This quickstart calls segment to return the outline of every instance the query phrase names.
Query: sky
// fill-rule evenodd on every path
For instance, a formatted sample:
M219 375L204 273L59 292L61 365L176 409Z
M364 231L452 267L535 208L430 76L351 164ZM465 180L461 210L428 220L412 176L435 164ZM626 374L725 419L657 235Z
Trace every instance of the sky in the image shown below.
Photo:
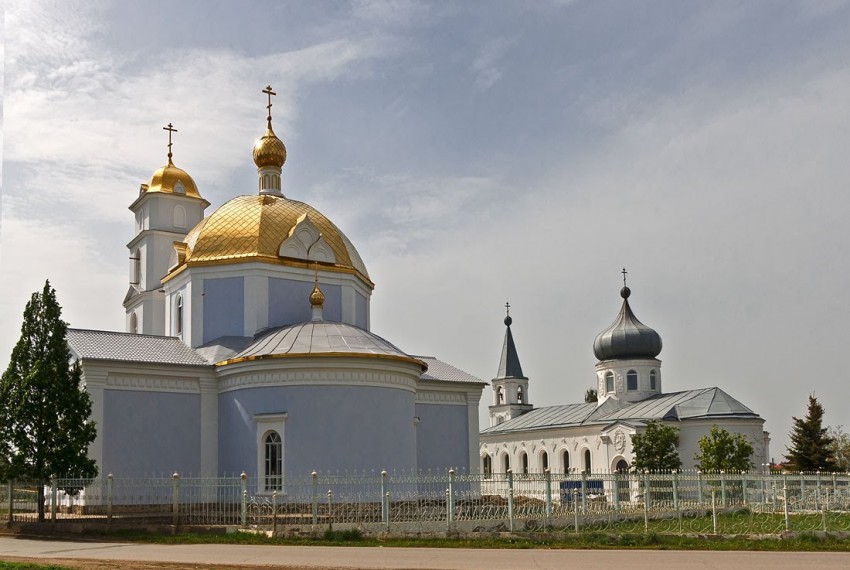
M495 375L504 334L504 304L510 301L514 336L534 406L576 403L595 382L592 339L612 322L620 307L621 268L627 268L634 314L662 335L662 379L665 392L717 385L763 416L772 438L771 455L782 460L793 416L804 416L811 393L826 407L825 424L850 426L850 371L838 365L849 343L847 286L850 281L850 2L828 0L724 2L493 1L137 2L10 0L3 11L2 150L0 229L0 366L6 367L26 302L49 279L72 327L123 330L133 215L126 209L168 152L164 124L174 123L174 163L190 173L213 210L231 198L257 191L251 148L264 129L266 84L274 86L274 130L288 147L282 192L322 210L354 242L375 284L370 328L408 353L433 355L487 381ZM489 386L481 397L482 426L492 397Z

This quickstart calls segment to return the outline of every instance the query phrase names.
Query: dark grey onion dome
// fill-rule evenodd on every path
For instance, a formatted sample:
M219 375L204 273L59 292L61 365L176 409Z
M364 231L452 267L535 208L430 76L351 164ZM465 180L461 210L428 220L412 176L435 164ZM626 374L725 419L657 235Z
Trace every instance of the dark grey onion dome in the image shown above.
M623 287L620 292L623 302L620 312L614 322L607 328L597 335L593 345L594 354L600 361L616 359L639 358L655 358L662 350L662 341L660 336L656 331L640 322L633 313L629 305L628 298L631 292L628 287Z

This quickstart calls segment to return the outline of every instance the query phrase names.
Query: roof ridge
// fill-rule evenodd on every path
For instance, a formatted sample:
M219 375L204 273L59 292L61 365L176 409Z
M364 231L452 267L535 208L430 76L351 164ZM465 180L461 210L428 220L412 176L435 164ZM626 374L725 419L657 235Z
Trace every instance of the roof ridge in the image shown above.
M179 337L171 335L156 335L144 333L135 333L123 331L112 331L96 329L91 329L72 327L67 328L68 333L72 331L79 332L88 332L101 333L115 335L136 337L157 338L179 340L181 339ZM188 348L192 348L187 345L184 344Z

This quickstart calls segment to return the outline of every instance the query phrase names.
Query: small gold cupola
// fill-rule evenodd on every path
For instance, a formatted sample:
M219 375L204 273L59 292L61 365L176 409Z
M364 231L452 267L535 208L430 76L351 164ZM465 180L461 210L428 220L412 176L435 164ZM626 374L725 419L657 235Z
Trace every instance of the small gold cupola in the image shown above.
M281 171L286 159L286 149L284 144L275 134L272 128L271 109L271 96L276 95L269 84L263 91L268 97L267 129L262 137L256 141L253 150L253 160L258 169L259 193L265 195L283 196L281 189Z
M323 321L323 304L325 299L324 295L319 287L318 280L318 264L317 262L315 272L314 287L309 297L312 308L312 321Z
M154 172L148 184L141 187L140 195L147 193L165 193L180 194L196 198L202 198L193 179L187 172L175 166L172 160L172 133L177 132L171 123L162 129L168 131L168 163Z

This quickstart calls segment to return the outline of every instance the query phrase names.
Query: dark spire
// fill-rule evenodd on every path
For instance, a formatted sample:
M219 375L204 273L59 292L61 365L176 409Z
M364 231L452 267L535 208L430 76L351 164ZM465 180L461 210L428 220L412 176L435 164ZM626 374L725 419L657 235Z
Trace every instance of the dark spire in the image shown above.
M501 356L497 378L525 378L521 366L510 328L512 320L509 314L510 305L506 302L506 310L507 314L504 320L506 327L506 331Z

